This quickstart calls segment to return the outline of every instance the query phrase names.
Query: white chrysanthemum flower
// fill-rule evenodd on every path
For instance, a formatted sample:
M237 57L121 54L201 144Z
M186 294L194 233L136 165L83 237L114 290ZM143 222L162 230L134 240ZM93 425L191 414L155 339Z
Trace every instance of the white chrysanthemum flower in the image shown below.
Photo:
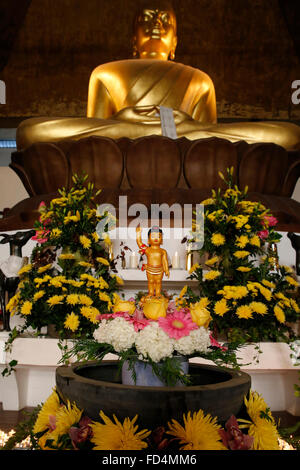
M135 331L133 325L120 316L107 323L108 324L106 328L106 333L109 340L109 344L111 344L116 352L121 352L131 348L134 345L137 333Z
M121 352L131 348L134 345L136 337L136 333L132 324L128 322L122 317L118 317L112 320L102 320L98 328L94 333L94 338L100 343L106 343L111 344L116 352Z
M105 343L106 341L107 336L106 332L107 320L102 320L98 328L94 331L93 335L95 340L100 343Z
M163 359L167 357L171 357L174 350L174 342L159 326L158 322L152 322L152 323L139 332L136 339L136 347L138 354L143 356L146 359L148 355L154 362L159 362Z
M180 354L185 355L189 355L193 354L197 352L206 353L210 344L210 333L204 326L199 328L191 331L190 334L181 338L176 341L174 347L176 351Z
M184 355L189 355L194 353L195 351L195 347L193 338L189 335L187 335L177 340L175 344L175 348L178 353Z

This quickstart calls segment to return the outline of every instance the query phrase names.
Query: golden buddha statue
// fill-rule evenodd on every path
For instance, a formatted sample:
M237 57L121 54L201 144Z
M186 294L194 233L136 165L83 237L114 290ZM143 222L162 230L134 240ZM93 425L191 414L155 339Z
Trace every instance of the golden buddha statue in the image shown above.
M232 141L244 140L249 143L260 142L272 142L280 145L287 149L300 149L300 127L292 123L280 122L249 122L222 124L217 124L215 89L212 81L206 73L189 66L174 62L175 52L177 43L175 14L172 8L162 2L149 1L149 5L139 11L136 17L134 30L134 59L116 61L100 65L91 74L89 85L87 109L87 117L73 118L33 118L23 121L17 129L17 150L23 149L36 142L53 142L64 139L78 140L93 135L104 136L116 139L122 137L136 138L147 135L162 135L159 111L160 106L172 108L178 137L184 136L192 140L211 137L219 137Z
M156 226L152 227L148 232L148 246L142 243L141 234L141 228L138 224L136 228L136 240L141 254L145 254L147 258L147 263L143 265L142 270L146 270L148 283L148 294L142 301L155 297L159 298L164 296L161 295L162 281L164 273L169 277L169 270L166 250L163 249L159 246L162 244L163 238L162 230Z

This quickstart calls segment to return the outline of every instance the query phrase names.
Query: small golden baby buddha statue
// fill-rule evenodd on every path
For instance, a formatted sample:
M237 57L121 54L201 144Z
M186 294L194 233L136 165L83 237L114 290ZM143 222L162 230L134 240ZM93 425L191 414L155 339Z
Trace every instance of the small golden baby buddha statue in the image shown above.
M146 270L148 282L148 294L146 298L157 297L162 297L161 293L162 281L164 273L169 277L169 272L167 252L159 246L163 243L163 231L157 226L153 226L148 233L148 242L149 246L142 243L141 234L142 230L139 224L136 228L137 237L136 238L139 249L139 253L147 255L147 263L142 265L142 270Z

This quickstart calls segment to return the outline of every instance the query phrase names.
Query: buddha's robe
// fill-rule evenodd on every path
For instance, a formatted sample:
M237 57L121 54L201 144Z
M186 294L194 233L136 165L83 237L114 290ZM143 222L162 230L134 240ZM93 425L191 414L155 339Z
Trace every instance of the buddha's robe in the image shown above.
M136 138L147 135L161 135L161 124L159 114L159 106L169 107L173 109L178 138L184 136L192 140L217 136L231 141L244 140L248 142L273 142L290 149L300 148L300 127L289 123L268 122L216 124L216 102L214 85L209 76L197 69L176 62L148 59L133 59L113 62L101 65L94 70L90 78L87 117L72 118L50 117L33 118L23 121L17 129L17 148L22 150L35 142L53 142L64 139L78 140L82 138L94 135L110 137L114 139L122 137Z

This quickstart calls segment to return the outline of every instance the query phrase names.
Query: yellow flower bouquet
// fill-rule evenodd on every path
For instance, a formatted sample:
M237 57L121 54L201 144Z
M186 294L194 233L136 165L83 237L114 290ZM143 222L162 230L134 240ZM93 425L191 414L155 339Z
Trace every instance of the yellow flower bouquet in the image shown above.
M94 201L95 195L93 184L86 182L87 176L80 177L74 174L73 179L74 186L68 191L64 189L59 190L61 197L52 200L47 208L45 204L40 204L40 219L35 223L36 234L33 238L38 242L32 253L30 264L25 265L19 272L20 281L16 294L10 299L7 308L12 314L16 313L25 319L25 326L40 330L44 326L53 325L61 338L70 333L74 336L88 335L92 333L98 324L100 313L111 311L113 294L118 290L120 282L118 277L110 273L110 263L107 248L110 242L104 226L104 232L99 231L99 222L103 221L107 214L99 215Z
M191 268L189 277L198 281L199 296L188 289L182 301L182 305L198 302L205 299L211 318L210 327L215 334L225 335L229 340L244 343L248 341L280 341L289 342L296 339L290 324L297 320L300 310L295 296L298 285L291 268L279 265L275 244L280 241L281 235L274 230L278 220L259 202L247 200L247 188L242 191L233 183L233 169L227 169L227 176L220 174L228 188L224 190L212 191L212 197L202 202L204 206L204 227L195 227L196 239L203 240L203 245L199 253L206 256L205 266L197 264Z

